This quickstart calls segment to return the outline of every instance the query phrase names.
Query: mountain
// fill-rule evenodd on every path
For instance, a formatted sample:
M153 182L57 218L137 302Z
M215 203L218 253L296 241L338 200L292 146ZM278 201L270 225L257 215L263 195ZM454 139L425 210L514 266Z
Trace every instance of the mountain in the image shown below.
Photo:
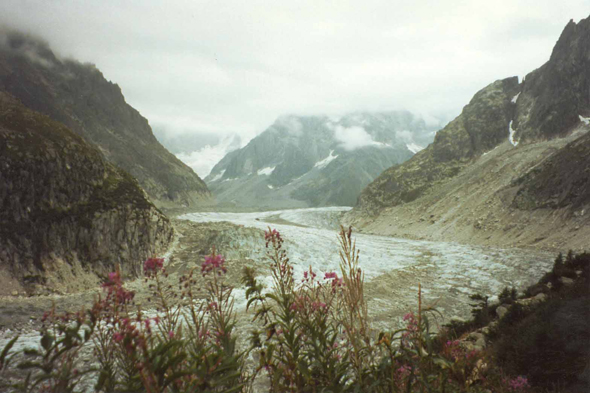
M282 116L266 130L252 140L243 148L230 152L215 166L205 180L219 203L241 206L264 208L278 208L337 205L354 205L361 190L384 169L392 165L405 161L431 141L437 127L428 127L422 119L404 111L379 113L353 113L337 119L324 116Z
M96 66L58 58L45 42L18 32L0 33L0 90L8 93L20 100L27 107L62 123L89 142L98 146L106 158L134 176L156 204L161 207L192 206L208 200L210 195L205 183L188 167L167 150L156 140L146 119L137 111L126 103L119 86L106 80Z
M462 113L437 134L432 144L403 164L389 168L364 189L355 208L347 215L346 220L369 232L441 240L455 240L500 245L532 245L550 247L583 247L589 237L590 175L589 149L590 137L586 134L590 128L590 19L586 18L577 24L572 21L565 27L547 63L530 73L520 82L514 77L494 82L475 94Z
M84 289L96 284L118 265L126 276L136 276L142 270L142 261L167 249L172 239L173 229L170 222L149 200L137 181L126 172L107 161L99 150L62 124L27 108L9 94L0 92L0 223L0 294L9 294L25 290L30 293L41 292L48 288L66 290Z

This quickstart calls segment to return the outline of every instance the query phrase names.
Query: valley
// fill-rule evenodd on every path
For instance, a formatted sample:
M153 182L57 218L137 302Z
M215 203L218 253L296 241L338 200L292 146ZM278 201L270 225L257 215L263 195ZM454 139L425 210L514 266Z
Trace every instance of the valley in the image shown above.
M349 63L342 54L326 61L293 61L268 80L277 63L233 57L204 40L154 39L143 45L129 44L134 56L102 54L104 61L117 57L134 66L119 74L117 65L108 68L150 120L129 104L122 89L92 63L82 63L51 48L45 38L0 25L0 350L19 334L13 350L0 354L0 392L24 379L21 369L7 370L4 356L37 357L64 344L64 353L22 366L37 368L38 386L29 392L218 391L227 383L229 391L338 391L378 385L390 391L430 391L434 379L442 391L483 391L548 393L557 386L577 387L576 393L589 386L590 351L580 344L590 333L590 19L565 24L547 59L537 68L494 67L494 73L478 70L492 58L507 58L494 52L472 64L448 49L411 66L400 58L383 64L368 53ZM540 350L574 360L553 381L532 365ZM98 357L104 372L83 381L74 365L96 366ZM159 56L139 61L153 46L167 47ZM408 33L383 27L370 38ZM359 252L358 264L343 249L353 244ZM174 43L182 47L182 61L173 63ZM47 331L47 314L63 313ZM535 374L532 390L518 377ZM435 312L431 326L422 313L429 308ZM470 59L485 45L481 42L468 51ZM233 52L251 52L245 40ZM504 365L513 358L520 358L525 366ZM247 300L256 294L255 318ZM445 76L431 87L429 74ZM312 36L330 36L333 27ZM446 69L442 60L457 56ZM79 391L65 385L78 380ZM353 262L342 268L345 253ZM202 53L196 60L185 53Z

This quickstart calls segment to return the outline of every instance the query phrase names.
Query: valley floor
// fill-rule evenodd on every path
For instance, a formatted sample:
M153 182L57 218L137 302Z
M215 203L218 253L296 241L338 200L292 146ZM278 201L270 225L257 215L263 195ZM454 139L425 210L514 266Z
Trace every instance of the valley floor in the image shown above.
M468 296L476 292L491 295L497 294L506 286L524 287L536 281L552 264L553 254L538 251L465 246L461 244L410 240L362 234L356 234L357 246L361 251L360 258L365 277L365 292L369 305L370 315L377 329L393 329L401 327L403 315L416 307L418 284L422 285L425 301L436 305L446 318L454 316L468 317L470 309ZM281 232L286 241L286 249L293 265L296 279L301 279L310 264L322 279L325 272L339 271L337 232L338 219L346 208L320 208L254 213L192 213L173 220L177 233L177 240L167 261L168 283L173 286L178 285L180 276L193 269L198 270L196 276L200 279L200 265L213 244L227 260L227 283L234 287L238 325L247 330L250 325L250 316L245 314L245 296L240 280L243 266L255 267L262 281L270 284L268 265L264 257L266 251L263 232L269 225ZM99 286L79 293L28 297L4 297L0 299L0 347L18 331L22 333L21 345L36 343L43 313L55 306L58 311L77 311L84 307L89 307L102 290ZM136 291L135 303L145 312L154 312L155 307L149 300L150 294L142 278L126 282L127 287Z

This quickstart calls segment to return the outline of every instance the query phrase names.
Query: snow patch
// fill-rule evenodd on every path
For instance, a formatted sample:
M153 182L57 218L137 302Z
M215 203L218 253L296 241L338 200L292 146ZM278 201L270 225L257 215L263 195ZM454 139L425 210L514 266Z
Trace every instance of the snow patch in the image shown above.
M509 124L509 140L512 145L516 147L517 146L519 142L514 140L514 135L516 131L512 129L513 120L511 120Z
M267 185L267 186L269 189L273 189L275 188L271 185Z
M320 161L316 162L314 166L315 167L320 168L320 169L325 167L332 161L338 157L338 155L333 155L334 151L335 150L331 150L329 156Z
M222 177L226 170L225 169L223 170L210 180L208 181L213 182L218 180Z
M584 117L580 115L579 116L580 121L584 123L586 125L590 125L590 117Z
M511 101L512 103L516 103L521 93L520 91L519 93L514 96Z
M276 166L274 167L266 167L257 171L257 175L267 175L267 176L272 174L272 173L276 167Z
M422 147L414 143L407 143L406 146L411 152L415 154L424 149L424 147Z

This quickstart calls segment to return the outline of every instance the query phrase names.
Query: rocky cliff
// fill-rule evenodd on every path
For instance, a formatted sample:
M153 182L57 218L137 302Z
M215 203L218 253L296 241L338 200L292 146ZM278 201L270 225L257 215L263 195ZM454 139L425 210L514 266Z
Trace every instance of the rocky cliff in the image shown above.
M392 167L383 172L361 193L357 209L368 215L375 216L384 208L414 201L430 188L456 175L475 157L507 140L507 126L513 115L511 100L518 90L518 79L514 77L492 83L478 92L458 117L437 133L433 143L402 165Z
M141 270L142 263L146 258L163 253L171 242L173 230L169 220L148 200L147 196L133 177L105 160L101 152L62 124L25 107L14 97L0 91L0 223L0 294L23 291L33 292L51 288L62 290L75 290L95 284L118 264L126 275L136 276Z
M402 236L508 245L533 245L551 247L582 247L588 209L590 205L588 155L590 140L586 134L590 126L590 19L584 19L577 24L570 22L561 35L547 63L529 74L521 83L514 77L495 82L478 92L458 117L437 133L434 142L407 162L384 171L362 192L356 207L346 219L368 231Z
M205 183L187 166L170 153L156 140L148 123L136 110L126 103L119 86L106 80L96 66L58 58L43 41L15 32L0 34L0 90L8 93L17 98L26 106L64 124L86 140L98 146L107 159L128 172L137 179L157 206L166 207L195 205L207 200L210 195Z
M342 205L354 206L362 189L388 166L405 161L424 146L431 142L436 126L427 126L421 118L404 111L378 113L353 113L337 119L324 116L283 116L243 148L230 153L213 168L210 175L205 179L219 202L237 205L264 208L275 208Z

